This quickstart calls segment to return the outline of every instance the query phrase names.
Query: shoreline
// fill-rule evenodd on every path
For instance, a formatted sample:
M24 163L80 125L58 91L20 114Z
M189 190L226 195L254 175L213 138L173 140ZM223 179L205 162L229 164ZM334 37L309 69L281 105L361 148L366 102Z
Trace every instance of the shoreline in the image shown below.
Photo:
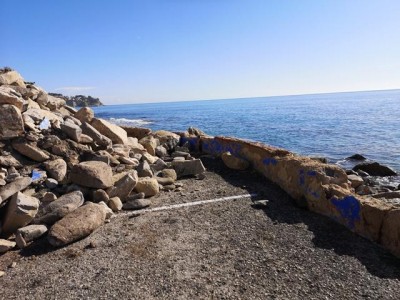
M256 170L261 177L274 183L289 195L297 205L330 218L358 234L382 245L395 255L400 256L400 237L392 233L400 228L400 220L397 216L400 200L399 186L391 186L377 182L369 175L386 177L396 174L390 168L376 163L361 163L351 170L346 170L322 160L298 155L285 149L273 147L265 144L231 137L210 136L198 129L191 127L185 132L176 133L163 130L154 131L140 127L121 127L96 117L92 109L85 107L78 110L66 105L65 100L50 95L34 85L26 84L16 71L0 74L0 80L14 83L0 85L0 155L0 184L1 252L6 252L17 246L22 249L39 238L46 237L50 249L66 246L88 236L121 210L135 210L151 206L153 197L164 191L183 191L181 179L192 176L202 181L206 170L199 156L208 155L222 160L226 167L239 176L242 170ZM360 161L364 158L358 155L352 158Z

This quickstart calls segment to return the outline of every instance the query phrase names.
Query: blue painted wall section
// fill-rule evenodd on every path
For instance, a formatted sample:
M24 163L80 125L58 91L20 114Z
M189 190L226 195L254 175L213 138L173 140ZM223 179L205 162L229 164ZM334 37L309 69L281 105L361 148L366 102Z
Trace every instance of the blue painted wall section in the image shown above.
M361 207L359 201L353 196L346 196L345 198L339 199L335 197L331 198L331 203L335 206L338 211L343 219L345 220L346 224L349 228L353 230L355 226L355 222L359 221L360 219L360 213Z
M180 146L183 146L187 141L189 145L189 150L192 151L198 151L199 139L200 141L199 137L181 137L180 140Z
M203 140L203 142L202 147L205 152L213 154L221 154L228 151L233 155L238 157L242 157L240 155L241 148L242 150L242 145L240 144L232 144L222 143L216 139L211 139L213 140Z
M273 165L271 166L276 166L278 162L277 161L275 158L266 158L263 160L263 164L267 166Z

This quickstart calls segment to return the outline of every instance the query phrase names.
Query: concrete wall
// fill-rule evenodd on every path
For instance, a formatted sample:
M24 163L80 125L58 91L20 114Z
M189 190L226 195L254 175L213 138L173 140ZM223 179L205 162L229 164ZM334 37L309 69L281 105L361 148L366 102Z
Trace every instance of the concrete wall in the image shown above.
M335 165L321 163L306 157L299 156L286 150L272 147L259 143L251 142L234 138L222 137L189 137L181 136L181 143L189 142L191 149L218 156L227 151L235 156L246 160L258 171L271 181L277 184L295 199L297 203L306 207L310 210L327 216L342 224L351 230L365 237L382 245L395 255L400 257L400 209L379 200L369 197L363 197L355 194L348 181L347 176L343 169Z

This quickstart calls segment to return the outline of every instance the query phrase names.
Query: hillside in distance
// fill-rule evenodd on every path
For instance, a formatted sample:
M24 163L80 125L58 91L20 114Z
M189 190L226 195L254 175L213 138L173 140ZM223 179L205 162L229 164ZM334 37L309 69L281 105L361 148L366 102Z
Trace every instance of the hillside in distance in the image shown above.
M100 100L99 98L95 98L91 96L78 95L72 96L65 96L61 94L57 93L49 93L49 95L56 97L61 98L65 100L67 105L69 106L76 107L99 106L103 106L104 105Z

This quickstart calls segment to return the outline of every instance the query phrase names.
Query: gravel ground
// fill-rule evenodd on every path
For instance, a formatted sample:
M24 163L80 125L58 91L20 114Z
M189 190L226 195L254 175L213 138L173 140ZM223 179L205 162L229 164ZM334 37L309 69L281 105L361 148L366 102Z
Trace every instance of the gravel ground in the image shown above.
M375 244L355 235L343 227L326 218L295 207L292 200L279 188L251 172L228 172L217 159L202 158L208 170L205 180L183 179L184 188L182 192L164 192L153 199L153 207L258 192L256 199L269 199L269 205L263 209L256 209L251 204L254 199L241 199L158 212L150 212L134 217L121 214L87 238L65 248L54 250L43 239L22 252L12 251L0 257L0 270L5 270L7 274L0 278L0 299L237 299L399 299L400 287L400 261ZM7 267L12 261L17 263L14 268Z

